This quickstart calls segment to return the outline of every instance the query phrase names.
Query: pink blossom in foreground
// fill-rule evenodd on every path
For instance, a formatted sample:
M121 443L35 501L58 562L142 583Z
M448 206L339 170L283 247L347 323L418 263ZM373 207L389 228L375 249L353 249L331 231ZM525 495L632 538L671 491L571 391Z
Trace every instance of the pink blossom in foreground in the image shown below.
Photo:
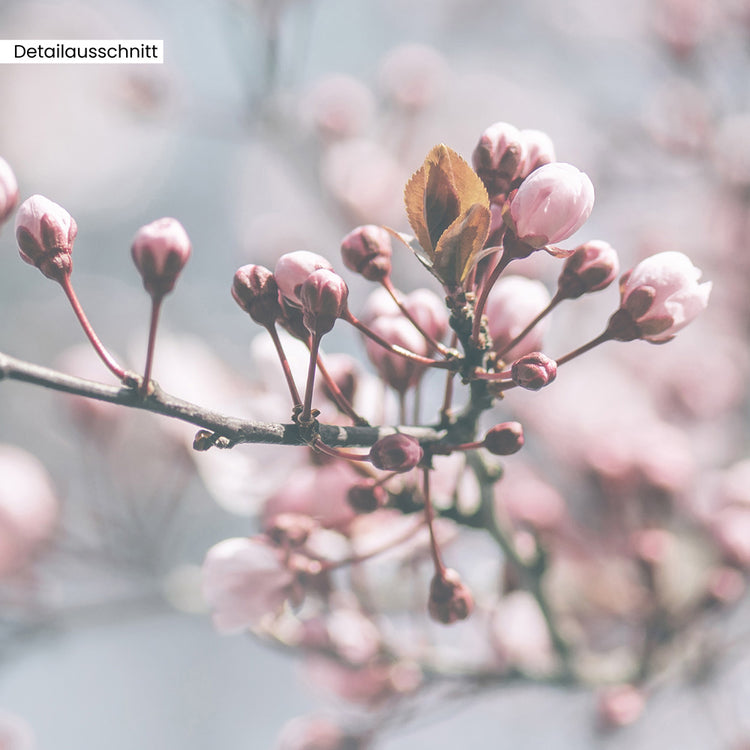
M60 281L72 272L72 250L77 231L76 222L64 208L40 195L33 195L21 204L16 216L15 227L21 258L26 262L37 267L46 277Z
M525 179L511 200L508 220L519 239L532 247L539 248L565 240L576 232L588 218L594 205L594 188L588 176L570 164L556 162L541 166Z
M9 164L0 156L0 226L8 218L15 208L18 202L19 192L17 182L14 174Z
M204 598L213 612L213 622L218 631L224 634L233 634L258 626L266 616L276 614L290 595L295 579L294 574L284 566L281 553L262 537L246 538L248 537L227 539L213 546L207 553L202 570L202 589Z
M144 287L151 296L162 297L173 289L179 274L189 259L192 249L190 240L182 224L174 218L166 217L154 221L140 228L134 237L131 250L133 260L143 280Z
M685 254L674 251L668 251L651 256L640 262L635 268L623 275L620 281L621 309L627 312L635 327L633 338L640 338L655 343L668 341L706 308L712 286L711 282L698 283L701 272Z
M12 574L28 564L39 547L51 537L55 529L59 513L59 503L50 479L44 467L34 456L18 447L0 444L0 542L0 577Z
M501 277L493 287L487 299L486 313L490 335L494 351L502 351L549 303L551 299L549 292L542 282L519 276L512 275ZM548 326L547 319L543 319L517 344L501 356L505 361L511 362L528 353L542 349L544 335Z

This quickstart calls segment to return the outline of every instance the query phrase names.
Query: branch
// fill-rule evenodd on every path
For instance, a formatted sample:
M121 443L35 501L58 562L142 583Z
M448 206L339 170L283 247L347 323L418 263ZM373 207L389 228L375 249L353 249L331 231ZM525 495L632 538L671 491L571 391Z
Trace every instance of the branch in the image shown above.
M0 353L0 380L16 380L75 395L143 410L184 421L214 433L206 447L217 443L217 438L225 438L219 445L229 447L242 443L260 443L297 446L306 444L296 424L271 424L227 416L204 408L166 393L152 380L153 392L146 396L139 395L137 388L108 385L68 375L55 370L23 361ZM397 432L408 434L425 443L439 441L445 434L430 427L378 427L319 425L319 436L327 445L347 447L368 447L384 436Z

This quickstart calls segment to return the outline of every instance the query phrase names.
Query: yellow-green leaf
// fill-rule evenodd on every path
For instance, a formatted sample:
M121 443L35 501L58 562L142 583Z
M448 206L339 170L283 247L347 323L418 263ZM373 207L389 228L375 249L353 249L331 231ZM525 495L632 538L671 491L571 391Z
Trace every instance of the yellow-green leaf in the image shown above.
M479 259L489 231L490 216L489 199L482 181L465 160L443 143L432 149L422 165L407 183L405 190L406 211L411 226L423 250L423 261L446 285L455 286L464 281L472 267Z

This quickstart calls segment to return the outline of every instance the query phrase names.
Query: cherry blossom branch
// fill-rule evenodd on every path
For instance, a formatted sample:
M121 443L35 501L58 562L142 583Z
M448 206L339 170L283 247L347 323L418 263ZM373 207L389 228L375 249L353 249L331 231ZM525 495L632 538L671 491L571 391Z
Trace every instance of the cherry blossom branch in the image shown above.
M152 380L153 392L143 398L136 388L108 385L72 376L0 353L0 380L15 380L71 394L147 411L187 422L211 432L196 440L196 448L204 450L212 446L229 447L242 443L260 443L297 446L308 444L298 424L265 423L223 415L164 392L156 382ZM369 447L382 437L398 432L410 435L425 443L436 442L444 437L444 433L429 427L379 427L319 425L318 435L328 446Z

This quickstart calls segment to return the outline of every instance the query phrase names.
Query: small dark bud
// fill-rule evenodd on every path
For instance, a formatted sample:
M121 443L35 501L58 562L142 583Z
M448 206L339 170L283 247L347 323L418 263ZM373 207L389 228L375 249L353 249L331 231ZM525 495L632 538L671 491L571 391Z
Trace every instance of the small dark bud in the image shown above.
M511 377L515 384L525 389L537 391L555 380L557 372L557 362L540 352L531 352L515 361L511 368Z
M267 327L273 324L282 314L281 308L278 300L278 288L272 272L263 266L252 264L248 264L237 270L234 276L232 288L232 296L241 308L250 315L253 320L263 326Z
M585 243L577 248L573 254L567 258L558 281L558 294L564 299L575 299L586 293L597 291L606 288L617 276L619 272L619 259L616 251L607 242L596 240Z
M281 513L273 518L272 524L266 532L275 545L286 547L299 547L305 543L311 533L319 527L318 522L310 516L296 513Z
M342 240L341 251L344 264L349 269L360 274L369 281L379 281L391 275L391 267L392 246L390 234L381 227L374 225L365 225L357 228L350 233Z
M462 581L458 573L452 569L445 569L444 574L436 573L431 582L428 609L431 618L443 624L450 624L467 618L473 610L474 604L473 596L468 588Z
M507 422L496 425L487 432L484 439L484 447L491 453L495 455L510 455L519 451L522 447L524 443L523 429L521 424L517 422Z
M349 488L347 495L347 499L350 506L358 513L370 513L384 506L388 499L387 493L381 485L376 485L372 482L365 481Z
M403 434L392 434L378 440L371 448L369 455L370 460L376 468L387 471L406 472L417 466L423 457L423 451L418 441L413 437Z

